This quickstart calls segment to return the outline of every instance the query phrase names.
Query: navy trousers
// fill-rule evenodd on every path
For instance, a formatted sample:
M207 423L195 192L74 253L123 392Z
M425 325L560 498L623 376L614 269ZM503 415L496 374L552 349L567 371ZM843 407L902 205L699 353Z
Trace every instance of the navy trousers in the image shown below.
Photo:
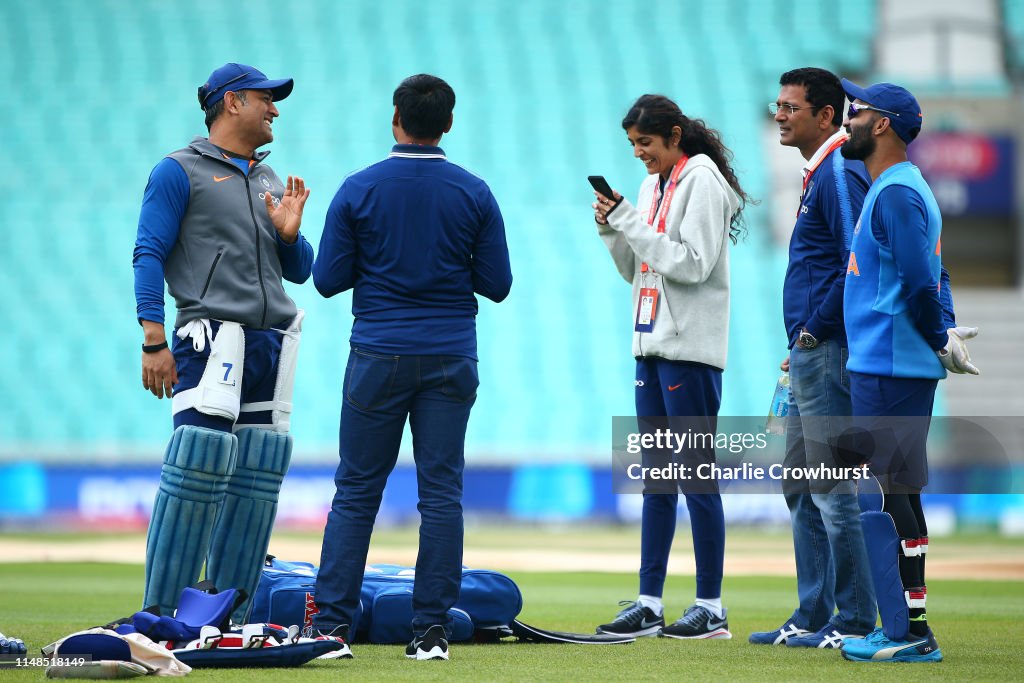
M405 424L409 420L416 466L421 524L413 597L413 632L421 636L431 625L444 625L450 636L449 608L457 601L460 586L463 548L463 523L462 504L465 432L479 382L476 361L465 357L388 355L353 347L346 368L340 426L339 465L336 472L336 492L327 521L315 597L319 611L313 624L325 634L341 624L356 629L352 619L358 603L371 534L389 474L396 464Z
M721 401L722 371L705 365L671 361L655 358L637 360L635 388L636 414L641 417L680 416L706 416L701 428L714 433ZM714 599L720 597L724 562L725 528L721 496L717 493L686 493L685 498L689 514L696 567L696 594L698 598ZM668 561L676 526L678 493L644 493L641 532L640 594L660 597L663 591ZM714 457L713 452L700 455L698 459L705 461ZM696 423L691 420L686 423L693 427Z

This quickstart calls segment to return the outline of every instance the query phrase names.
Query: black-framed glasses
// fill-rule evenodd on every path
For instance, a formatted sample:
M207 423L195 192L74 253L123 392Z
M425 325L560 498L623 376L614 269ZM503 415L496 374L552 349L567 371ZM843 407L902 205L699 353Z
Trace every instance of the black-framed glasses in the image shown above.
M879 108L864 104L859 104L851 102L848 109L847 114L848 118L852 119L861 111L874 111L900 118L900 114L895 112Z
M250 75L251 72L246 72L229 80L217 87L204 92L206 85L202 86L198 89L198 98L202 109L206 110L206 103L211 96L231 84L239 81Z
M793 115L795 112L803 110L811 110L813 112L821 107L812 106L806 107L795 106L787 103L783 104L775 103L770 103L768 106L768 111L770 115L774 116L781 112L787 115Z

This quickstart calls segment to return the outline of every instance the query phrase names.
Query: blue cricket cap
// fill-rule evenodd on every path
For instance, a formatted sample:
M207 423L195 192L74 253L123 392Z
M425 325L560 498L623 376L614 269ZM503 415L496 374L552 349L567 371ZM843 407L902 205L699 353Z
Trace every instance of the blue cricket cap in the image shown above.
M227 63L212 72L205 83L198 90L198 97L201 108L205 110L222 99L226 92L252 89L271 91L275 102L283 100L291 93L294 83L292 78L271 80L265 74L254 67L248 65L235 63Z
M889 83L877 83L863 89L845 78L841 82L845 92L851 101L856 99L875 107L895 114L889 117L891 127L900 139L908 145L916 138L923 125L923 114L920 106L914 96L905 88Z
M129 643L123 638L103 633L81 633L76 635L72 635L63 640L55 651L55 656L64 659L79 657L85 658L89 661L99 661L106 660L133 662Z

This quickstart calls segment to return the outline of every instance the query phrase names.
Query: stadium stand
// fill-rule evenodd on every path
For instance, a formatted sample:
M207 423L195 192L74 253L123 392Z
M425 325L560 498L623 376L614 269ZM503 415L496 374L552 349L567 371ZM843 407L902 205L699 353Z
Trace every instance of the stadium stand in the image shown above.
M1008 61L1011 68L1019 75L1024 75L1024 4L1016 0L1002 0L1003 20L1008 46Z
M634 196L642 176L618 123L633 99L644 92L665 92L721 132L749 194L763 199L768 188L760 133L780 72L809 63L856 75L868 68L877 10L875 0L850 0L831 8L812 2L654 2L632 12L585 0L468 3L458 0L372 2L313 0L282 8L270 0L252 0L244 5L196 0L116 2L6 0L0 4L0 70L6 78L9 122L0 130L4 176L13 190L4 200L9 246L0 253L0 285L5 288L4 316L18 331L3 346L16 361L0 378L0 394L13 398L0 425L0 450L62 457L74 453L152 454L162 449L168 432L169 406L143 394L137 376L139 333L135 323L130 262L141 195L150 169L165 154L204 132L194 90L213 67L227 61L254 63L270 75L294 75L297 88L281 109L270 160L279 174L302 174L313 191L303 230L316 245L327 206L343 175L380 159L390 148L391 91L403 76L433 71L450 81L458 94L454 129L443 143L451 159L482 175L492 187L505 213L516 282L506 305L482 304L479 325L482 385L467 445L478 461L606 457L612 416L632 413L632 360L629 353L629 288L617 276L590 222L588 173L604 173L623 194ZM767 408L784 345L779 296L786 255L767 235L767 208L763 204L747 208L748 236L732 249L733 298L730 364L725 376L723 414L762 415ZM325 301L308 285L289 289L307 313L293 422L298 458L333 454L350 312L348 295ZM1004 3L1014 36L1023 36L1020 3Z

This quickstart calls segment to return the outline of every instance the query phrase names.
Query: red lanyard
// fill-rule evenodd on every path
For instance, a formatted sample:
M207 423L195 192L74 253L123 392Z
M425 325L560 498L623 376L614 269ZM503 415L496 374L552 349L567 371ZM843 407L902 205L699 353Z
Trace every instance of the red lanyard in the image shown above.
M658 222L656 231L663 234L666 230L666 221L671 202L680 176L688 160L688 156L684 154L679 161L675 164L669 178L659 210L658 201L658 188L656 187L652 198L652 202L648 217L648 224L653 226L657 215ZM645 261L641 263L641 273L646 273L651 269Z
M809 169L803 180L802 188L796 214L797 218L799 218L801 206L810 181L813 175L822 162L835 150L848 140L848 136L844 135L832 143L818 159L814 166Z

